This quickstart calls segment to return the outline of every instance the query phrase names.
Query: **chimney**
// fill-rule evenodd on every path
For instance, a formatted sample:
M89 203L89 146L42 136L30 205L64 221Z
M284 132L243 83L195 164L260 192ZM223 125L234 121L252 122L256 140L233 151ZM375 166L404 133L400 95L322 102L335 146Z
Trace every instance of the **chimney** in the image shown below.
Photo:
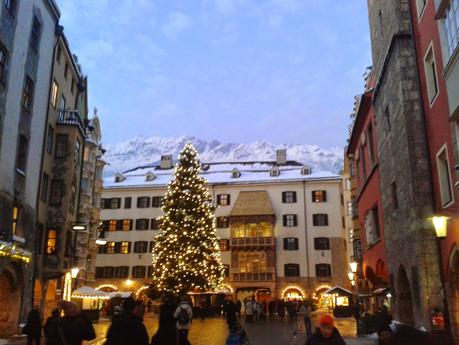
M287 162L287 154L286 149L280 149L276 151L276 161L277 165L285 165Z
M162 169L171 169L172 167L172 155L163 155L161 156L160 167Z

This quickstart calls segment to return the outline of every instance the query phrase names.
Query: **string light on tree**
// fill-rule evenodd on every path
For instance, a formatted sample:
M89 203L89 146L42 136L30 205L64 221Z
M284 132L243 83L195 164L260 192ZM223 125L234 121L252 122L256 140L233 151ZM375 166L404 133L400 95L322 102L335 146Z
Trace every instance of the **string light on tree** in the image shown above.
M169 292L182 294L192 291L207 291L215 289L222 283L224 275L224 268L221 262L218 240L214 219L215 208L212 201L212 197L206 186L206 180L199 174L201 167L196 150L191 143L187 143L181 152L171 180L162 203L162 209L164 216L159 219L159 234L155 239L155 244L153 250L153 274L152 279L154 288L159 292Z

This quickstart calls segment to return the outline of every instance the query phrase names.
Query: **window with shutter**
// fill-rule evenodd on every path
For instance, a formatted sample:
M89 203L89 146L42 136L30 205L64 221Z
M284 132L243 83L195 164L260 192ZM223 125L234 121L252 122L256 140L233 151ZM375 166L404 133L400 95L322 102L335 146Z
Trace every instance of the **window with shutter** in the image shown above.
M129 274L129 267L127 266L120 266L115 268L115 278L124 279L128 278Z
M285 277L298 277L300 274L299 264L284 264L284 273Z
M147 219L137 219L136 222L136 230L148 230L149 226L149 220Z
M293 214L286 214L288 215L283 215L283 225L286 227L293 227L297 226L297 215Z
M314 238L314 246L315 250L329 250L330 248L329 239L327 238L322 237L318 238Z
M326 202L327 200L327 195L325 190L315 190L317 191L312 191L312 202L317 203Z
M217 217L217 227L220 228L228 228L229 226L229 221L228 217Z
M226 206L230 205L230 194L218 194L217 197L217 204L221 206Z
M328 214L313 214L313 225L316 226L328 226Z
M282 193L282 202L285 203L296 203L297 201L297 196L295 191L287 191Z
M284 250L298 250L298 239L296 238L284 238Z
M146 196L144 197L138 197L137 200L137 208L146 208L150 207L150 198Z
M316 276L319 277L331 277L331 265L329 264L316 264Z
M126 209L130 209L131 207L132 202L132 198L130 197L125 197L124 202L124 208Z
M163 197L153 197L152 200L152 207L156 208L160 208L162 203Z

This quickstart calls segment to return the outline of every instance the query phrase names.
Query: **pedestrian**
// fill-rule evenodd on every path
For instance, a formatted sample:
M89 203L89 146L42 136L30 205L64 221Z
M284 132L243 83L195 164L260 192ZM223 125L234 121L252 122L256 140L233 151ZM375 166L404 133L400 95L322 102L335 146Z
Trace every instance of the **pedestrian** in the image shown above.
M245 307L246 322L252 322L253 320L254 309L254 305L251 299L249 299L246 304Z
M188 296L182 296L180 304L177 307L174 313L174 316L177 321L176 323L177 333L177 341L178 345L188 345L189 343L187 338L189 330L191 327L192 319L193 315Z
M74 302L62 301L62 308L64 312L64 316L61 321L58 328L61 342L60 345L81 345L84 340L91 340L95 339L96 335L92 324L82 312L81 314L80 308Z
M263 301L261 305L262 307L262 320L265 321L266 321L267 317L266 318L267 312L267 302L265 301Z
M229 329L231 330L232 327L237 323L236 312L236 308L235 304L229 296L226 305L225 304L226 309L226 318Z
M378 338L378 345L392 345L393 343L393 334L392 330L389 325L390 324L386 324L378 328L377 332Z
M353 309L354 315L354 317L356 321L356 333L358 337L359 335L359 322L361 318L362 310L362 305L358 299L357 299L354 305L354 311Z
M275 309L276 307L276 302L275 300L271 300L268 304L268 306L269 316L270 320L274 320Z
M241 301L239 299L235 302L236 310L237 314L239 318L241 317L241 313L242 305Z
M249 342L248 337L245 331L240 324L236 323L237 324L234 324L230 330L230 333L226 341L226 345L249 345Z
M299 312L303 317L304 322L305 326L306 332L307 337L310 337L312 333L312 325L311 318L312 308L308 302L305 302L301 307Z
M409 326L403 325L398 326L393 335L393 341L390 345L430 345L435 344L431 336L427 332L421 331ZM443 341L436 344L447 345Z
M40 315L38 306L34 306L32 310L28 314L26 327L25 332L27 335L27 345L32 345L30 344L39 345L41 344L42 327L42 323Z
M332 315L326 314L320 318L319 323L319 327L314 334L309 337L306 342L306 345L346 345L338 330L334 326L334 321Z
M206 314L207 305L205 299L203 298L201 298L199 303L200 311L201 320L204 321Z
M58 308L54 308L51 313L51 316L47 318L47 319L44 326L44 332L46 339L46 344L49 345L57 345L61 344L61 341L59 331L60 323L61 321L60 312Z
M112 318L112 322L107 332L106 341L105 345L123 345L127 344L134 345L149 345L149 339L148 334L140 316L142 311L139 304L133 298L127 298L123 303L122 312Z
M177 342L176 320L174 316L175 311L177 306L172 296L166 295L163 299L163 303L160 307L159 323L159 327L157 332L152 338L151 345L175 345Z
M147 311L149 314L152 310L152 301L153 300L149 299L146 306L147 306Z

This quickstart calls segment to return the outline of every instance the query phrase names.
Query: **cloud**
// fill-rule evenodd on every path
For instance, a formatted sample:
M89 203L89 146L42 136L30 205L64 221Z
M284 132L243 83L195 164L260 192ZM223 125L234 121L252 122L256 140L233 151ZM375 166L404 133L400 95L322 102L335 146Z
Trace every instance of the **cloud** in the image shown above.
M228 15L232 14L236 11L238 7L244 3L244 0L214 0L214 4L217 10L220 14Z
M192 23L192 19L183 13L178 11L179 12L174 12L170 14L167 21L161 28L161 30L165 36L170 37L175 37L175 36L191 27Z

